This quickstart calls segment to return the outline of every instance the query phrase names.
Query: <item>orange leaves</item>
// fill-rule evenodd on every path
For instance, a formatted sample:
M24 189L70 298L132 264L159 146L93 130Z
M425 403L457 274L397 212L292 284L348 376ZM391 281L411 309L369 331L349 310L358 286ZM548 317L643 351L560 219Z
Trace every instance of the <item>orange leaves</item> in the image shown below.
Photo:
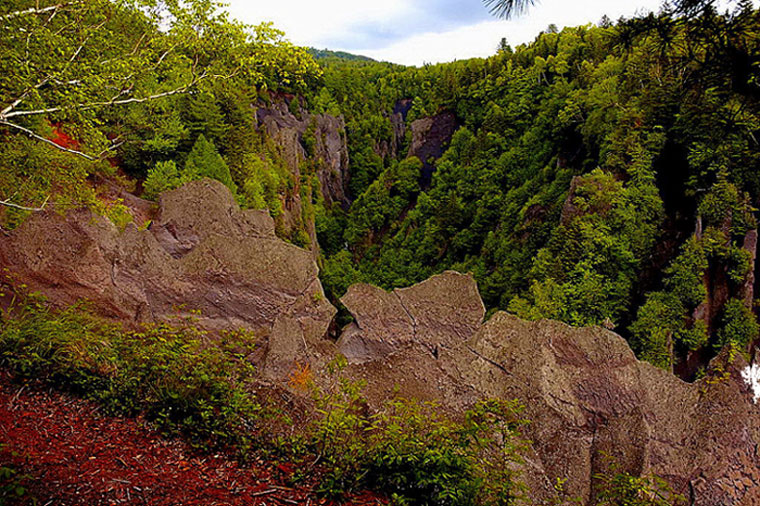
M301 391L308 391L313 382L313 373L309 363L302 364L296 361L287 382L293 389Z

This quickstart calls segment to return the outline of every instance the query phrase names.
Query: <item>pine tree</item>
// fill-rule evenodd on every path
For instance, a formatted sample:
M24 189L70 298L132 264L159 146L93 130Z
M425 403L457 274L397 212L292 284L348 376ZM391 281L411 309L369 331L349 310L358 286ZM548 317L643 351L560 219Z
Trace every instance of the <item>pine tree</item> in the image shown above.
M231 177L230 171L228 166L217 150L214 144L201 134L196 141L187 159L185 166L185 173L193 179L197 177L206 177L218 180L224 184L235 194L237 189Z
M186 110L184 111L185 121L193 135L204 135L213 142L215 142L222 138L229 129L221 109L212 95L208 93L198 93L187 98Z

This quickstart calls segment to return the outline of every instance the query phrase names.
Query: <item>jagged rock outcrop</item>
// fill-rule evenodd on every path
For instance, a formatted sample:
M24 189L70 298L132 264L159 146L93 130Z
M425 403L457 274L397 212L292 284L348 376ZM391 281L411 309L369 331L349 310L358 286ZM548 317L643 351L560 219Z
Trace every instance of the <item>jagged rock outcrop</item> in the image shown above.
M256 115L259 124L281 149L281 153L293 177L296 189L286 198L283 206L286 229L300 226L303 208L299 188L304 165L307 159L316 164L316 175L319 180L323 197L328 204L337 203L346 208L350 203L348 192L349 170L349 160L344 121L342 117L336 117L326 114L311 114L302 107L297 97L275 95L269 103L260 102L257 106ZM316 238L314 230L314 222L302 224L306 226L314 247L316 247ZM305 136L311 136L312 140L311 152L307 153L304 140ZM290 103L296 103L297 116L289 108Z
M54 304L67 305L84 298L102 315L128 322L140 322L164 320L178 316L193 316L203 328L214 329L242 327L256 330L268 347L266 370L277 375L297 361L317 360L316 351L325 347L331 353L331 341L323 341L336 309L326 301L318 276L318 269L311 253L281 240L274 235L274 224L266 211L241 211L227 188L217 181L200 179L161 196L157 213L149 230L139 230L131 223L121 234L111 222L86 210L79 210L63 216L53 212L36 213L15 231L0 239L0 267L9 268L15 282L45 294Z
M463 379L488 396L519 399L526 404L526 417L532 421L528 432L546 477L567 476L569 490L593 504L595 484L591 477L607 468L606 455L613 457L621 469L635 474L655 473L665 478L695 505L755 504L760 498L760 461L755 449L760 440L760 409L754 405L740 371L748 366L741 357L719 357L716 363L726 362L726 374L692 384L686 383L668 373L636 359L625 341L615 334L600 328L575 328L553 321L526 322L504 313L498 313L467 343L474 356L469 363L460 362Z
M356 321L345 328L337 346L350 362L358 363L392 354L408 346L421 345L436 357L442 348L455 348L471 336L480 325L485 314L485 309L473 277L452 271L448 271L408 288L399 289L389 292L367 284L352 285L341 301L354 317Z
M740 285L730 279L730 263L712 257L702 276L702 282L706 297L691 313L691 325L698 321L703 323L708 335L715 335L722 324L722 316L726 303L732 299L742 300L747 309L753 311L757 262L758 233L757 229L751 229L744 232L741 247L746 256L749 269ZM707 344L693 351L689 351L685 359L675 367L676 372L684 378L693 378L699 368L704 366L713 354L712 346ZM725 245L730 245L732 223L731 218L727 218L720 227L720 232L727 238ZM697 216L694 237L698 240L704 239L703 221L701 216ZM747 351L751 351L758 339L751 339Z
M356 320L342 332L337 344L327 337L336 310L324 297L312 253L284 242L274 236L274 226L266 211L241 211L226 187L217 181L201 180L162 195L150 229L140 230L131 224L121 233L108 221L82 209L64 216L51 212L34 213L20 228L0 238L0 268L7 268L16 282L43 293L60 306L85 298L103 315L129 322L157 321L201 312L197 323L210 330L241 327L256 330L262 345L258 363L265 379L284 387L295 367L308 365L318 380L322 366L340 351L350 360L346 375L367 381L366 395L371 407L397 395L440 402L443 408L457 413L483 397L515 398L524 403L530 441L523 475L535 499L551 498L556 477L568 478L565 488L569 495L593 505L599 488L592 476L609 469L609 454L623 471L660 474L695 506L760 506L760 407L760 366L725 351L716 358L705 378L692 384L637 360L622 337L601 328L576 328L554 321L529 322L498 312L483 324L485 309L472 276L448 271L413 286L388 292L366 284L353 285L341 300Z
M368 400L375 405L399 393L425 400L435 400L456 411L485 396L519 400L526 406L525 415L530 421L526 435L532 442L525 465L525 478L536 498L550 498L554 492L552 485L557 477L568 478L566 492L594 505L598 485L591 477L610 468L609 454L621 469L635 475L655 473L665 478L694 505L760 505L760 408L753 403L753 393L741 374L749 367L742 357L719 356L713 363L715 371L699 382L688 384L669 373L637 360L623 338L602 328L576 328L554 321L527 322L505 313L496 313L486 324L480 324L484 312L472 277L448 272L407 289L388 292L366 285L354 285L342 300L357 321L346 328L337 345L352 363L348 371L354 378L366 380Z
M446 111L434 116L420 119L413 121L410 127L412 134L412 140L409 148L408 157L415 156L423 162L422 177L423 188L429 186L434 168L430 162L440 157L448 146L454 133L458 127L456 117L452 112Z
M301 193L301 176L305 169L305 163L314 164L309 170L313 170L319 180L322 195L328 205L336 203L346 208L350 205L348 190L349 171L348 166L348 147L346 143L346 126L342 117L337 117L326 114L312 114L302 107L299 98L291 95L272 95L271 101L256 103L256 117L259 125L280 149L280 154L287 165L293 180L293 189L283 196L283 213L278 224L284 234L291 236L294 231L304 230L309 237L313 254L317 256L319 247L313 217L305 216ZM293 104L297 114L292 113L289 104ZM308 143L310 152L305 149Z

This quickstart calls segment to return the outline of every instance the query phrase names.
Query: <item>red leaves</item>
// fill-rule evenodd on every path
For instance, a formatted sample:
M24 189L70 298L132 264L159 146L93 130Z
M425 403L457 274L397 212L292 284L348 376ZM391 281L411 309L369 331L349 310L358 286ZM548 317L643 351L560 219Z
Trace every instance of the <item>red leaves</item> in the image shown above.
M53 130L53 134L51 135L50 140L57 145L67 149L79 150L80 146L79 142L67 134L63 129L61 125L55 124L50 124Z
M280 472L287 476L289 476L293 474L295 470L293 464L289 463L278 464L277 468Z
M208 506L219 505L326 504L305 487L293 488L279 486L267 464L246 468L224 455L198 455L181 441L167 441L154 431L146 428L141 420L102 416L95 405L59 393L37 391L12 385L4 373L0 373L0 442L7 445L0 452L0 462L13 464L19 471L35 478L29 485L30 492L39 502L88 506L111 504L189 505ZM365 505L382 504L378 498L369 493L349 500L346 504ZM288 465L288 472L294 472L293 466Z

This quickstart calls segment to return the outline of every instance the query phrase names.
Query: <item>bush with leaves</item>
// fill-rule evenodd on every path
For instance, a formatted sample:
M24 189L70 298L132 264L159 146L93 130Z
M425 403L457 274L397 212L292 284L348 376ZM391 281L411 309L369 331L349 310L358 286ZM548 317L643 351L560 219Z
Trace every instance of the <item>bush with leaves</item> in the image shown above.
M231 177L230 170L227 164L221 156L212 141L207 140L202 133L197 139L185 163L184 173L190 178L195 179L206 177L220 181L228 187L233 194L237 192L237 188Z
M144 192L143 197L147 199L156 200L161 193L178 188L191 180L186 174L179 171L174 161L166 161L164 162L158 162L155 167L148 170L147 177L143 185Z
M32 477L20 474L16 467L11 464L0 461L0 505L21 504L37 504L34 498L29 496L29 493L25 484ZM0 452L5 449L3 444L0 444ZM15 452L11 452L11 456L16 456Z
M597 482L598 492L596 504L600 506L683 506L687 504L684 497L674 492L667 482L658 476L654 475L635 476L625 471L620 471L617 463L610 459L610 470L606 473L593 475Z
M524 490L516 469L522 462L521 455L526 446L520 428L527 422L520 418L521 406L515 401L483 400L464 413L463 419L454 419L442 414L439 405L402 398L391 399L375 412L371 412L361 393L364 383L351 381L338 374L346 359L339 358L333 364L332 384L326 389L314 388L319 417L311 428L311 443L320 458L324 473L319 490L325 495L336 496L365 486L386 493L398 504L426 506L440 505L463 506L503 506L515 504L522 498Z
M169 434L185 434L197 446L232 446L243 452L250 446L252 423L258 419L260 408L246 387L254 372L246 358L253 337L245 332L228 332L215 341L188 321L147 325L139 331L129 331L93 316L80 304L61 311L53 311L38 297L30 297L13 304L12 311L2 315L3 328L0 332L0 363L19 377L32 378L79 393L100 403L113 413L130 414L142 413L159 428Z
M746 349L749 343L758 338L760 334L760 326L757 321L755 314L748 308L743 300L734 298L728 301L724 306L720 318L720 324L717 334L717 338L713 346L719 351L723 346L730 345L738 349Z

